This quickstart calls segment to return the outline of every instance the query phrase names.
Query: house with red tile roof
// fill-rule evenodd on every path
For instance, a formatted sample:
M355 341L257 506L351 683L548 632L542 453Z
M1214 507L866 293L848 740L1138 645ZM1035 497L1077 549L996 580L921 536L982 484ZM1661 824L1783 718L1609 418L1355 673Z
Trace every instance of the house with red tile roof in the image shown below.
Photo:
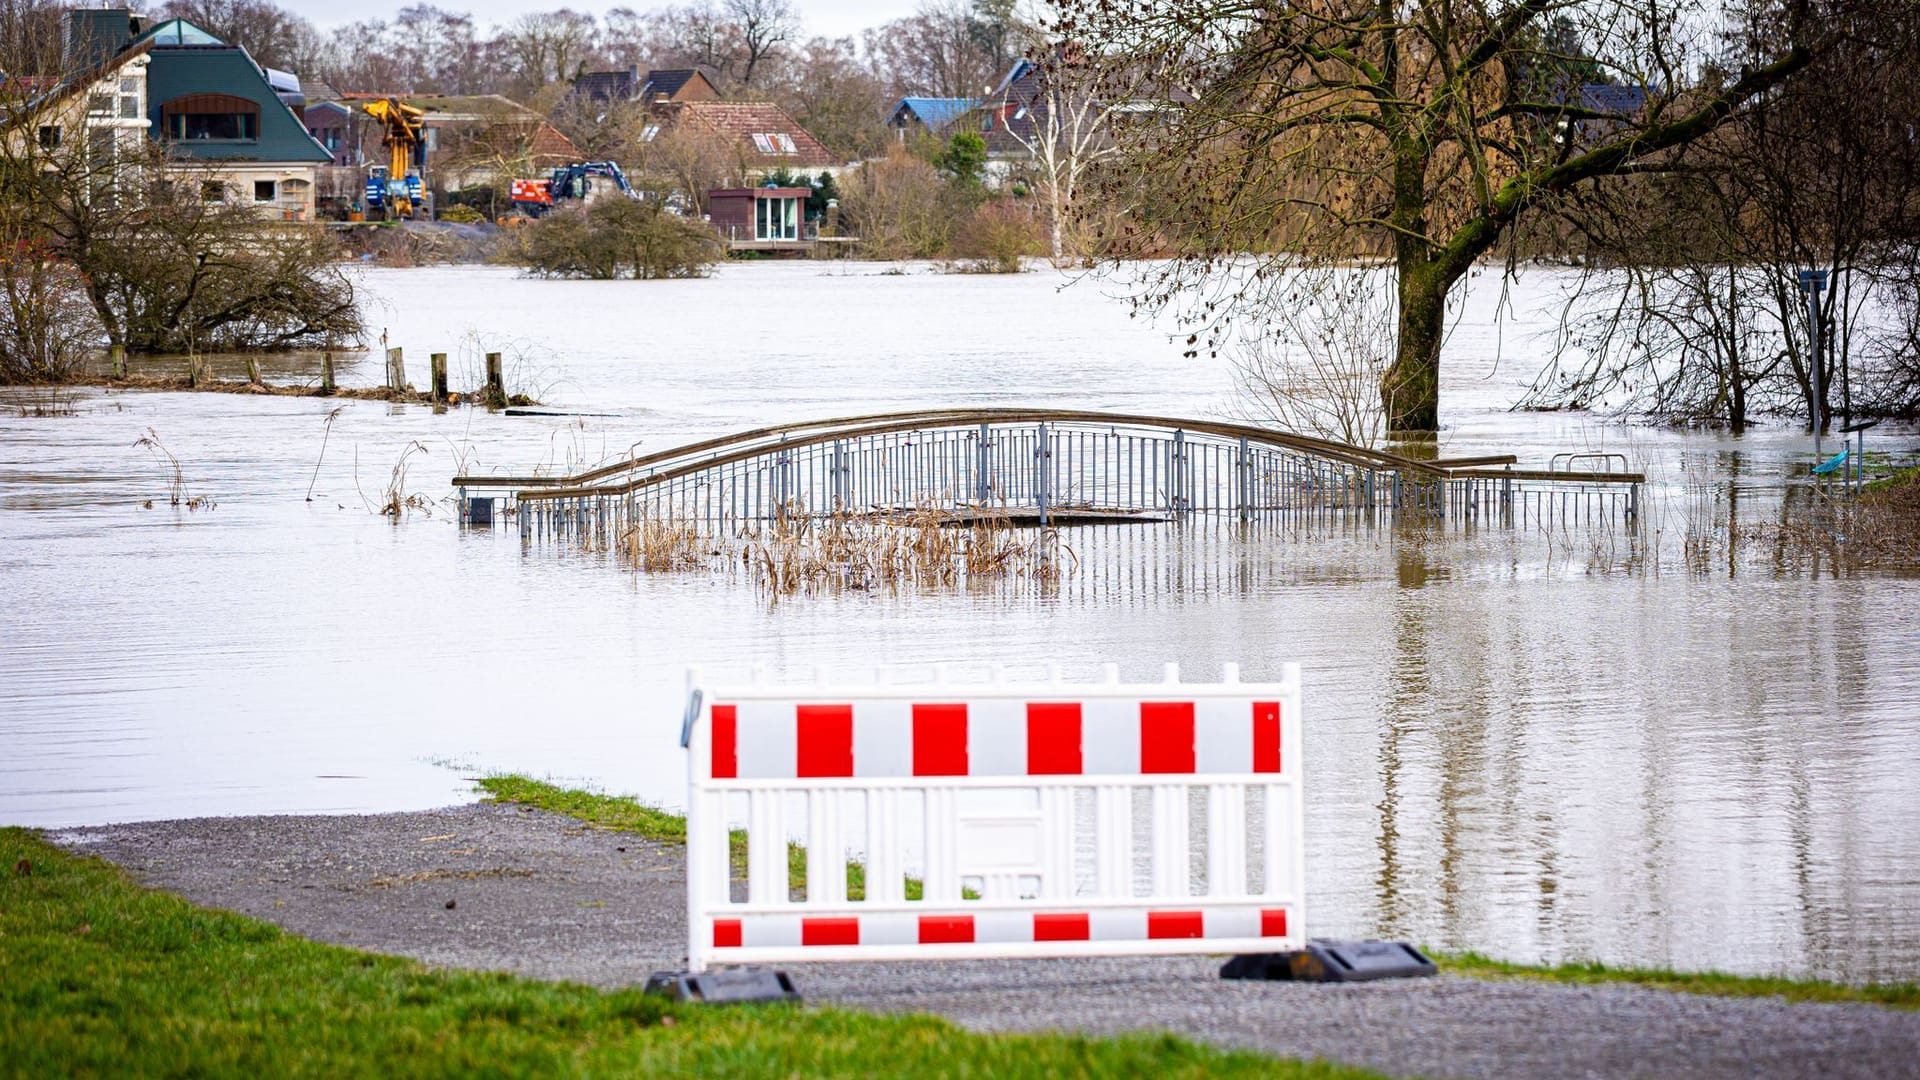
M668 125L715 136L731 150L742 173L768 172L784 168L796 172L836 172L846 165L779 106L766 102L692 101L660 107L660 115Z

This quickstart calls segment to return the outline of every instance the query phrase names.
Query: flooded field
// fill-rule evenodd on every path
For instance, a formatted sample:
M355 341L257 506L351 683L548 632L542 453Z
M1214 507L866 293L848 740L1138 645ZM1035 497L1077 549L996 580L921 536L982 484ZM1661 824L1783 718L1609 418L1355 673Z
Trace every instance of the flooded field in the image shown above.
M430 351L454 353L455 384L475 384L481 351L506 352L510 384L571 415L515 416L303 398L141 393L8 393L0 420L0 561L7 587L0 669L0 824L59 825L212 814L355 812L436 806L470 797L464 775L513 769L677 803L685 775L676 745L684 667L757 663L792 672L867 664L1118 663L1138 676L1178 660L1200 679L1237 660L1253 678L1284 659L1306 665L1309 915L1315 935L1381 934L1527 961L1568 959L1862 979L1920 978L1920 821L1911 767L1920 757L1920 582L1687 545L1684 537L1734 504L1745 515L1773 514L1811 447L1785 428L1731 436L1623 426L1583 415L1506 412L1536 371L1552 288L1535 280L1499 309L1492 289L1474 293L1448 346L1443 454L1515 453L1534 466L1560 451L1621 451L1655 480L1637 537L1379 529L1312 537L1162 525L1074 530L1080 569L1052 591L826 594L771 603L737 574L633 575L593 555L454 524L445 480L456 472L561 470L770 422L924 406L1039 405L1215 417L1233 402L1226 363L1190 359L1091 281L881 272L871 265L740 264L705 282L535 283L489 267L365 272L374 335L404 347L418 385ZM292 356L268 367L268 378L314 380L318 359ZM368 356L341 370L343 383L377 383L382 363ZM393 491L424 505L395 520L375 513ZM1882 448L1911 450L1920 436L1880 428ZM172 457L188 500L174 507Z

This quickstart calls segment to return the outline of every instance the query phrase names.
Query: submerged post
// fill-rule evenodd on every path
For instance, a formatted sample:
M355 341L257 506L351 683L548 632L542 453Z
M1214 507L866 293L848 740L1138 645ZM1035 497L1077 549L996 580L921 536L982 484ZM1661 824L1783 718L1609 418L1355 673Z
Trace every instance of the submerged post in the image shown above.
M127 376L126 351L124 345L114 344L109 347L109 355L111 366L111 375L114 380L125 380Z
M246 367L249 385L262 385L262 380L257 356L249 354L246 358Z
M326 351L322 355L320 394L324 396L333 394L336 388L332 352Z
M491 409L504 408L508 402L503 381L501 354L496 351L485 354L486 376L486 383L484 395L484 405Z
M405 378L403 352L401 347L392 347L387 350L387 383L390 390L397 392L405 390Z
M1823 270L1806 270L1799 273L1799 281L1808 298L1809 370L1812 402L1810 412L1816 458L1822 452L1823 400L1820 301L1820 295L1827 283L1827 272Z
M430 359L431 397L434 403L444 404L449 398L447 364L447 353L431 353Z

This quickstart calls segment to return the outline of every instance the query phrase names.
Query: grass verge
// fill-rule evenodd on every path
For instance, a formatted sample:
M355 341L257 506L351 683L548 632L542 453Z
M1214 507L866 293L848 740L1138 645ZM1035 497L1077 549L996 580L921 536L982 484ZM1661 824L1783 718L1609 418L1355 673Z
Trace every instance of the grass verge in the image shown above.
M413 962L315 943L250 918L195 907L180 898L139 887L104 862L63 852L26 829L0 828L0 1026L0 1076L100 1075L493 1077L581 1075L660 1076L1002 1076L1104 1075L1297 1077L1303 1080L1347 1080L1375 1075L1324 1063L1304 1063L1212 1050L1167 1035L1106 1039L973 1035L936 1018L786 1007L679 1007L633 990L608 992L492 974L431 970Z
M1858 986L1817 981L1609 967L1596 963L1576 963L1550 967L1507 963L1473 953L1430 952L1446 973L1477 978L1527 979L1563 983L1625 983L1680 992L1737 997L1778 996L1794 1002L1864 1002L1906 1009L1920 1009L1920 988L1911 983ZM478 786L496 801L525 804L572 816L588 823L670 842L685 843L685 821L678 815L647 806L630 797L616 797L568 789L516 774L483 778ZM805 850L790 844L790 871L797 889L804 880ZM733 838L736 862L744 864L744 834L736 832ZM850 883L859 867L850 867Z
M1575 984L1630 984L1671 991L1729 997L1780 997L1793 1002L1864 1002L1906 1009L1920 1009L1920 986L1911 983L1855 985L1785 978L1740 976L1713 972L1694 973L1655 969L1616 968L1593 962L1572 963L1551 967L1515 964L1499 961L1474 952L1452 953L1430 953L1446 973L1480 978L1519 979Z

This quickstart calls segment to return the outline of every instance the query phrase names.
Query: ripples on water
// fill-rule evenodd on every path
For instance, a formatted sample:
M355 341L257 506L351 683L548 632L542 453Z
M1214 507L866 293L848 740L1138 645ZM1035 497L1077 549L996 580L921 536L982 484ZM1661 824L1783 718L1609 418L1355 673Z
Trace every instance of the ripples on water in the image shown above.
M1053 279L853 274L788 264L730 266L713 282L530 283L484 268L367 273L363 286L389 304L374 315L423 378L426 352L507 348L554 403L605 416L518 418L346 402L320 459L325 416L342 403L296 398L82 392L67 416L0 416L0 564L7 587L0 690L0 822L52 825L206 814L373 811L432 806L469 797L463 774L509 768L677 802L684 774L675 743L685 665L756 661L777 669L1049 659L1086 670L1105 660L1145 677L1171 659L1202 679L1234 659L1253 677L1283 659L1306 665L1311 920L1315 934L1388 934L1527 961L1567 959L1882 979L1920 976L1920 838L1911 768L1920 755L1920 584L1899 578L1776 572L1734 551L1729 571L1689 572L1678 538L1732 490L1744 514L1777 514L1783 478L1810 449L1789 431L1726 436L1609 425L1587 416L1503 412L1531 373L1537 315L1495 323L1492 297L1472 297L1449 346L1445 454L1515 451L1529 464L1562 450L1623 450L1657 476L1640 538L1389 529L1242 541L1229 528L1107 527L1072 533L1082 569L1051 592L821 595L771 607L744 581L720 575L633 576L595 556L520 544L513 530L460 531L444 511L393 523L372 513L406 444L419 439L408 489L440 499L454 470L562 469L770 421L929 405L1047 404L1181 415L1213 414L1230 399L1224 367L1190 360L1088 283L1057 293ZM169 508L162 465L133 442L153 428L217 510ZM293 356L268 375L311 380L316 361ZM360 360L342 381L377 382L380 363Z

